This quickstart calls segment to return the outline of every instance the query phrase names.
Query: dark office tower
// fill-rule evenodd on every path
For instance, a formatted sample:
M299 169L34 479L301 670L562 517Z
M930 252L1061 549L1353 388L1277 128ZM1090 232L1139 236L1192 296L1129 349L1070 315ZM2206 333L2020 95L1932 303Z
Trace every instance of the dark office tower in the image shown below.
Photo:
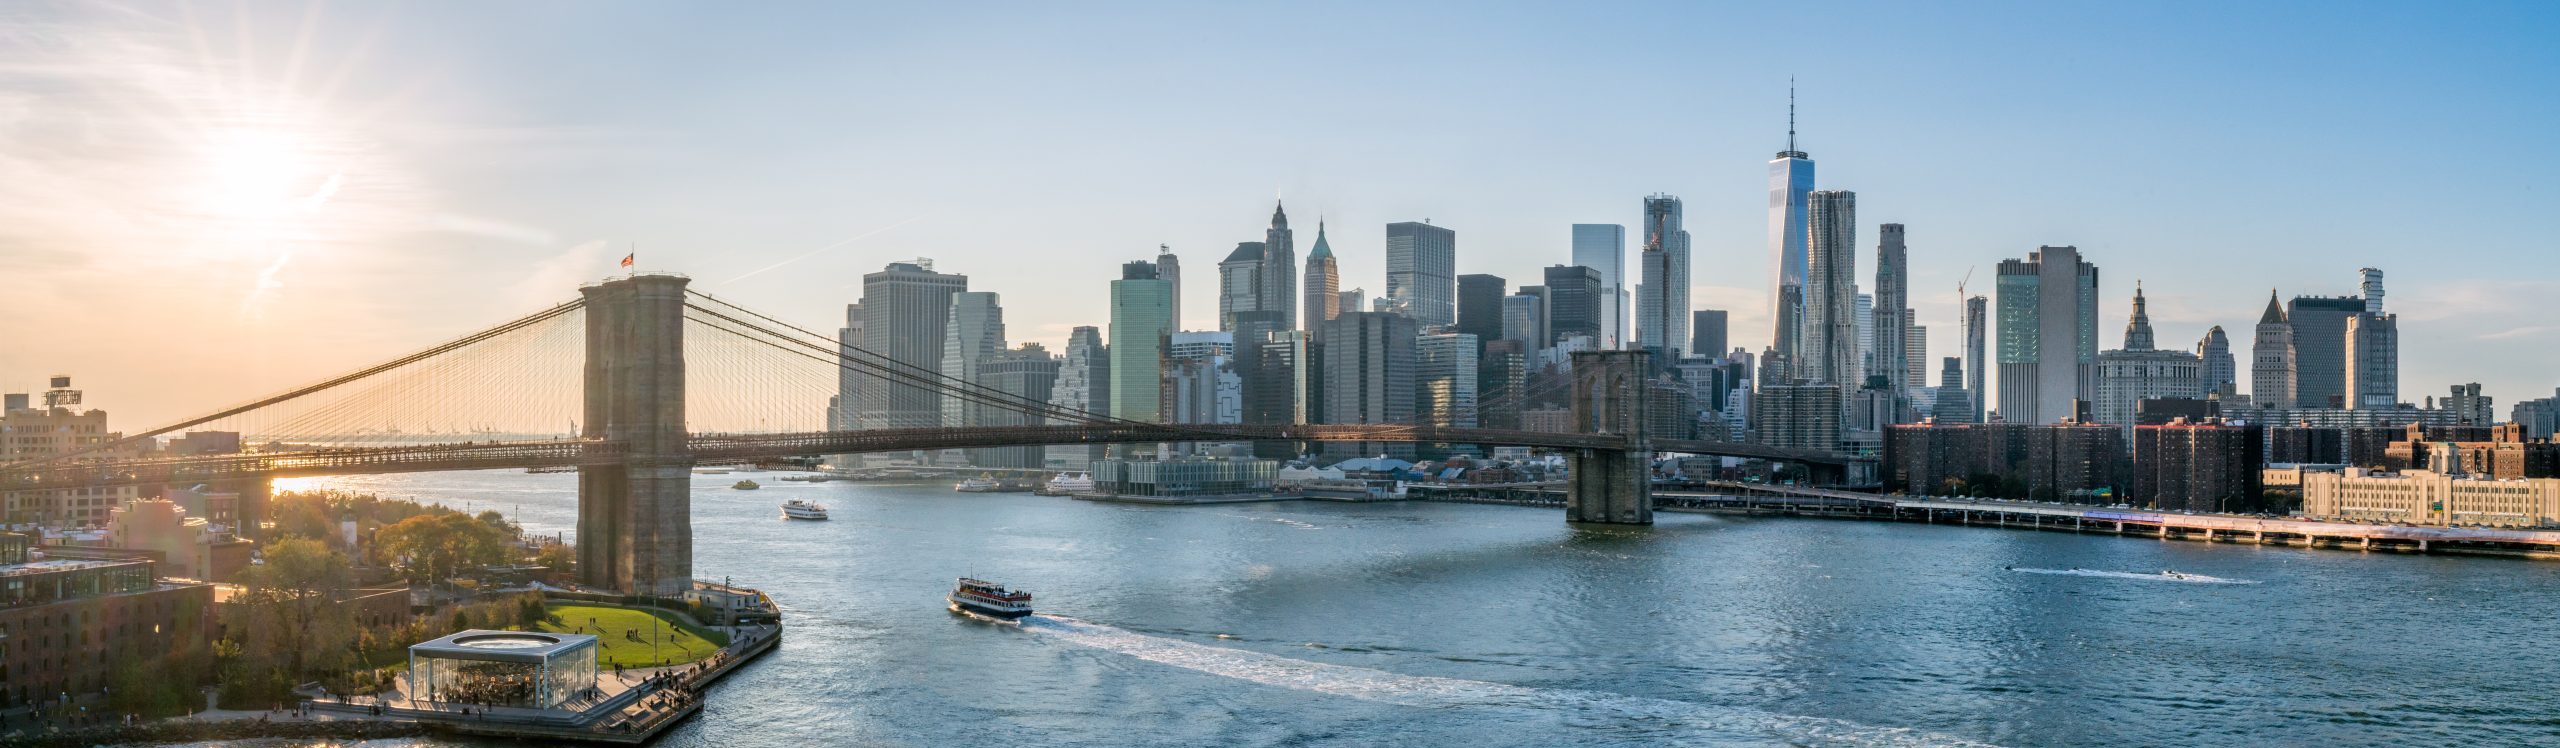
M953 297L968 289L965 275L934 273L930 259L911 262L892 262L882 271L864 275L864 294L861 301L863 348L917 371L935 372L941 369ZM856 381L855 428L865 429L934 427L942 423L942 394L905 380L867 372Z
M1547 307L1549 343L1574 335L1590 336L1595 343L1600 339L1602 318L1599 304L1606 298L1602 277L1596 269L1580 266L1560 266L1547 267L1544 272L1544 286L1547 290Z
M1263 267L1260 280L1262 286L1257 294L1261 300L1258 309L1281 312L1282 329L1297 329L1297 284L1298 272L1293 233L1289 228L1283 207L1275 200L1275 210L1266 233Z
M1505 339L1485 343L1483 357L1478 366L1479 419L1483 428L1517 430L1521 428L1528 351L1521 341Z
M1302 319L1306 329L1311 331L1320 328L1322 322L1340 313L1339 268L1326 236L1324 222L1320 220L1318 235L1308 257L1304 275L1304 307Z
M1974 295L1964 299L1965 388L1973 406L1972 422L1984 422L1987 406L1986 374L1990 364L1986 351L1988 331L1988 299L1980 295Z
M978 368L978 384L1032 402L1048 402L1053 401L1063 362L1036 343L1024 343L1018 348L998 353ZM970 464L981 467L1037 468L1043 466L1044 447L1038 446L971 449L969 453ZM979 415L979 423L989 426L1040 425L1045 419L1009 409L989 407Z
M1697 310L1692 315L1690 356L1724 357L1729 351L1727 347L1727 312L1723 310Z
M1498 276L1482 274L1458 276L1457 332L1471 334L1476 337L1479 356L1482 344L1502 338L1502 299L1508 294L1506 280Z
M1975 410L1963 382L1964 372L1959 357L1945 357L1943 363L1939 390L1930 415L1940 423L1969 423L1974 421Z
M2265 437L2260 426L2191 421L2181 418L2166 424L2134 426L2132 476L2126 498L2135 506L2166 510L2227 513L2261 511Z
M1808 259L1804 309L1804 355L1796 362L1797 375L1806 380L1854 388L1863 382L1859 344L1859 321L1856 314L1855 239L1855 194L1847 191L1821 190L1808 195Z
M1887 374L1898 396L1910 387L1926 386L1924 382L1912 381L1922 378L1918 359L1926 353L1908 351L1913 336L1908 294L1907 261L1904 224L1886 223L1879 226L1872 319L1874 366L1870 372Z
M1997 267L1999 413L2008 424L2046 425L2073 415L2073 402L2093 400L2096 394L2096 302L2099 285L2098 267L2081 259L2075 246L2044 246L2024 260L2004 260Z
M2363 298L2354 296L2328 297L2299 296L2291 300L2286 316L2295 353L2295 405L2302 408L2347 408L2347 320L2363 312L2366 305Z
M1643 249L1639 259L1640 277L1637 293L1637 348L1661 351L1657 361L1675 361L1680 356L1680 347L1689 342L1690 282L1690 236L1682 226L1682 205L1678 197L1658 193L1644 199Z
M1404 315L1380 312L1343 312L1326 324L1319 338L1324 341L1322 367L1323 424L1400 424L1413 423L1419 323ZM1326 443L1323 452L1327 464L1345 459L1384 454L1409 460L1415 451L1411 443L1335 443Z
M1310 423L1313 390L1319 385L1311 358L1312 332L1294 331L1269 332L1262 342L1252 346L1247 376L1243 377L1246 423L1262 425L1285 425ZM1301 444L1293 441L1261 441L1254 444L1256 456L1273 459L1291 459L1299 456Z
M1456 315L1455 260L1455 231L1425 223L1400 222L1387 224L1385 299L1425 327L1454 324Z

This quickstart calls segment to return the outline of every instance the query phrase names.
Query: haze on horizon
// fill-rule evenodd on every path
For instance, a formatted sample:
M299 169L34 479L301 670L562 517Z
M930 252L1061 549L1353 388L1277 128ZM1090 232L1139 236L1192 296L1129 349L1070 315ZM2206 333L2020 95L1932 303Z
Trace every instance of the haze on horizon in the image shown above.
M1958 282L1991 296L1993 265L2046 244L2074 244L2102 269L2101 348L2117 348L2135 280L2142 280L2161 347L2183 348L2221 324L2248 379L2247 342L2268 293L2351 295L2359 266L2381 267L2402 326L2401 397L2413 403L2476 380L2506 409L2560 387L2560 242L2552 229L2560 100L2560 7L2545 4L2255 5L1703 8L1686 4L1201 6L702 5L598 2L529 4L31 3L0 10L0 256L12 286L0 299L0 391L39 391L47 374L68 374L128 433L392 357L565 300L634 250L643 269L688 273L702 290L824 330L838 325L865 272L920 255L1004 297L1010 339L1060 345L1071 326L1106 324L1107 280L1169 243L1199 279L1238 241L1257 240L1275 197L1285 199L1304 248L1322 218L1348 287L1383 290L1383 224L1425 218L1458 232L1459 270L1535 283L1540 267L1566 261L1570 223L1637 224L1642 195L1680 195L1694 243L1695 306L1730 310L1735 345L1767 344L1766 160L1784 145L1787 80L1801 87L1800 145L1819 162L1819 187L1859 192L1859 276L1871 284L1875 224L1909 225L1912 299L1936 357L1955 354ZM1214 327L1214 294L1186 291L1189 327Z

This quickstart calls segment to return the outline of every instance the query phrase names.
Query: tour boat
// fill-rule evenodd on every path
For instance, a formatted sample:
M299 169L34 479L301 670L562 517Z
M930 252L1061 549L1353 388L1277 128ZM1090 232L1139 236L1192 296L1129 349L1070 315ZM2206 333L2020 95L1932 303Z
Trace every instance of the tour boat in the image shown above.
M798 499L794 499L784 502L781 506L782 516L788 519L803 520L825 520L829 518L825 507L817 503Z
M739 490L754 490L760 488L760 485L751 480L741 480L733 484L733 488Z
M958 578L957 585L947 598L951 611L1013 621L1032 614L1031 601L1032 595L1025 591L1009 591L999 584L971 578Z
M1040 486L1035 492L1047 496L1066 496L1093 491L1097 483L1087 474L1079 473L1061 473Z
M978 477L965 480L955 485L955 491L972 493L995 492L1001 488L1001 483L995 480L989 474L983 474Z

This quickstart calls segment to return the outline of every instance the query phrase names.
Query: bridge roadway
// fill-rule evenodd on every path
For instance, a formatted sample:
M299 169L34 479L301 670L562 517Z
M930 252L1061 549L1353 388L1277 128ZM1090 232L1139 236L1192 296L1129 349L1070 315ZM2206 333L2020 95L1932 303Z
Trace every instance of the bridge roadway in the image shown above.
M695 465L740 464L781 457L986 447L1194 441L1272 441L1484 444L1559 449L1621 450L1628 446L1621 436L1401 425L1046 425L970 428L918 428L764 434L692 434L686 441ZM624 464L627 450L622 442L597 439L561 439L537 441L475 442L377 447L324 447L309 450L0 465L0 491L207 482L249 478L502 469L553 469ZM1730 442L1656 441L1654 451L1760 458L1832 465L1845 465L1846 457Z

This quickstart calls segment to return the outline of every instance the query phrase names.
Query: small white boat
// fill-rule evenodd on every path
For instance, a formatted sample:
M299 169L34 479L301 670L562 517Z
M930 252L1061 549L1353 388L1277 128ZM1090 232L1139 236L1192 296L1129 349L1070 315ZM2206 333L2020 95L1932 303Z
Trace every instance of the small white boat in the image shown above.
M1046 496L1067 496L1093 491L1096 484L1089 474L1079 473L1062 473L1041 485L1034 493Z
M813 502L797 499L784 502L781 506L782 516L787 519L800 520L828 520L827 509L822 505Z
M721 475L728 474L732 471L727 468L697 468L692 471L699 475Z
M983 475L965 480L954 486L955 491L967 493L976 493L997 492L1001 487L1001 483L995 480L988 473Z

